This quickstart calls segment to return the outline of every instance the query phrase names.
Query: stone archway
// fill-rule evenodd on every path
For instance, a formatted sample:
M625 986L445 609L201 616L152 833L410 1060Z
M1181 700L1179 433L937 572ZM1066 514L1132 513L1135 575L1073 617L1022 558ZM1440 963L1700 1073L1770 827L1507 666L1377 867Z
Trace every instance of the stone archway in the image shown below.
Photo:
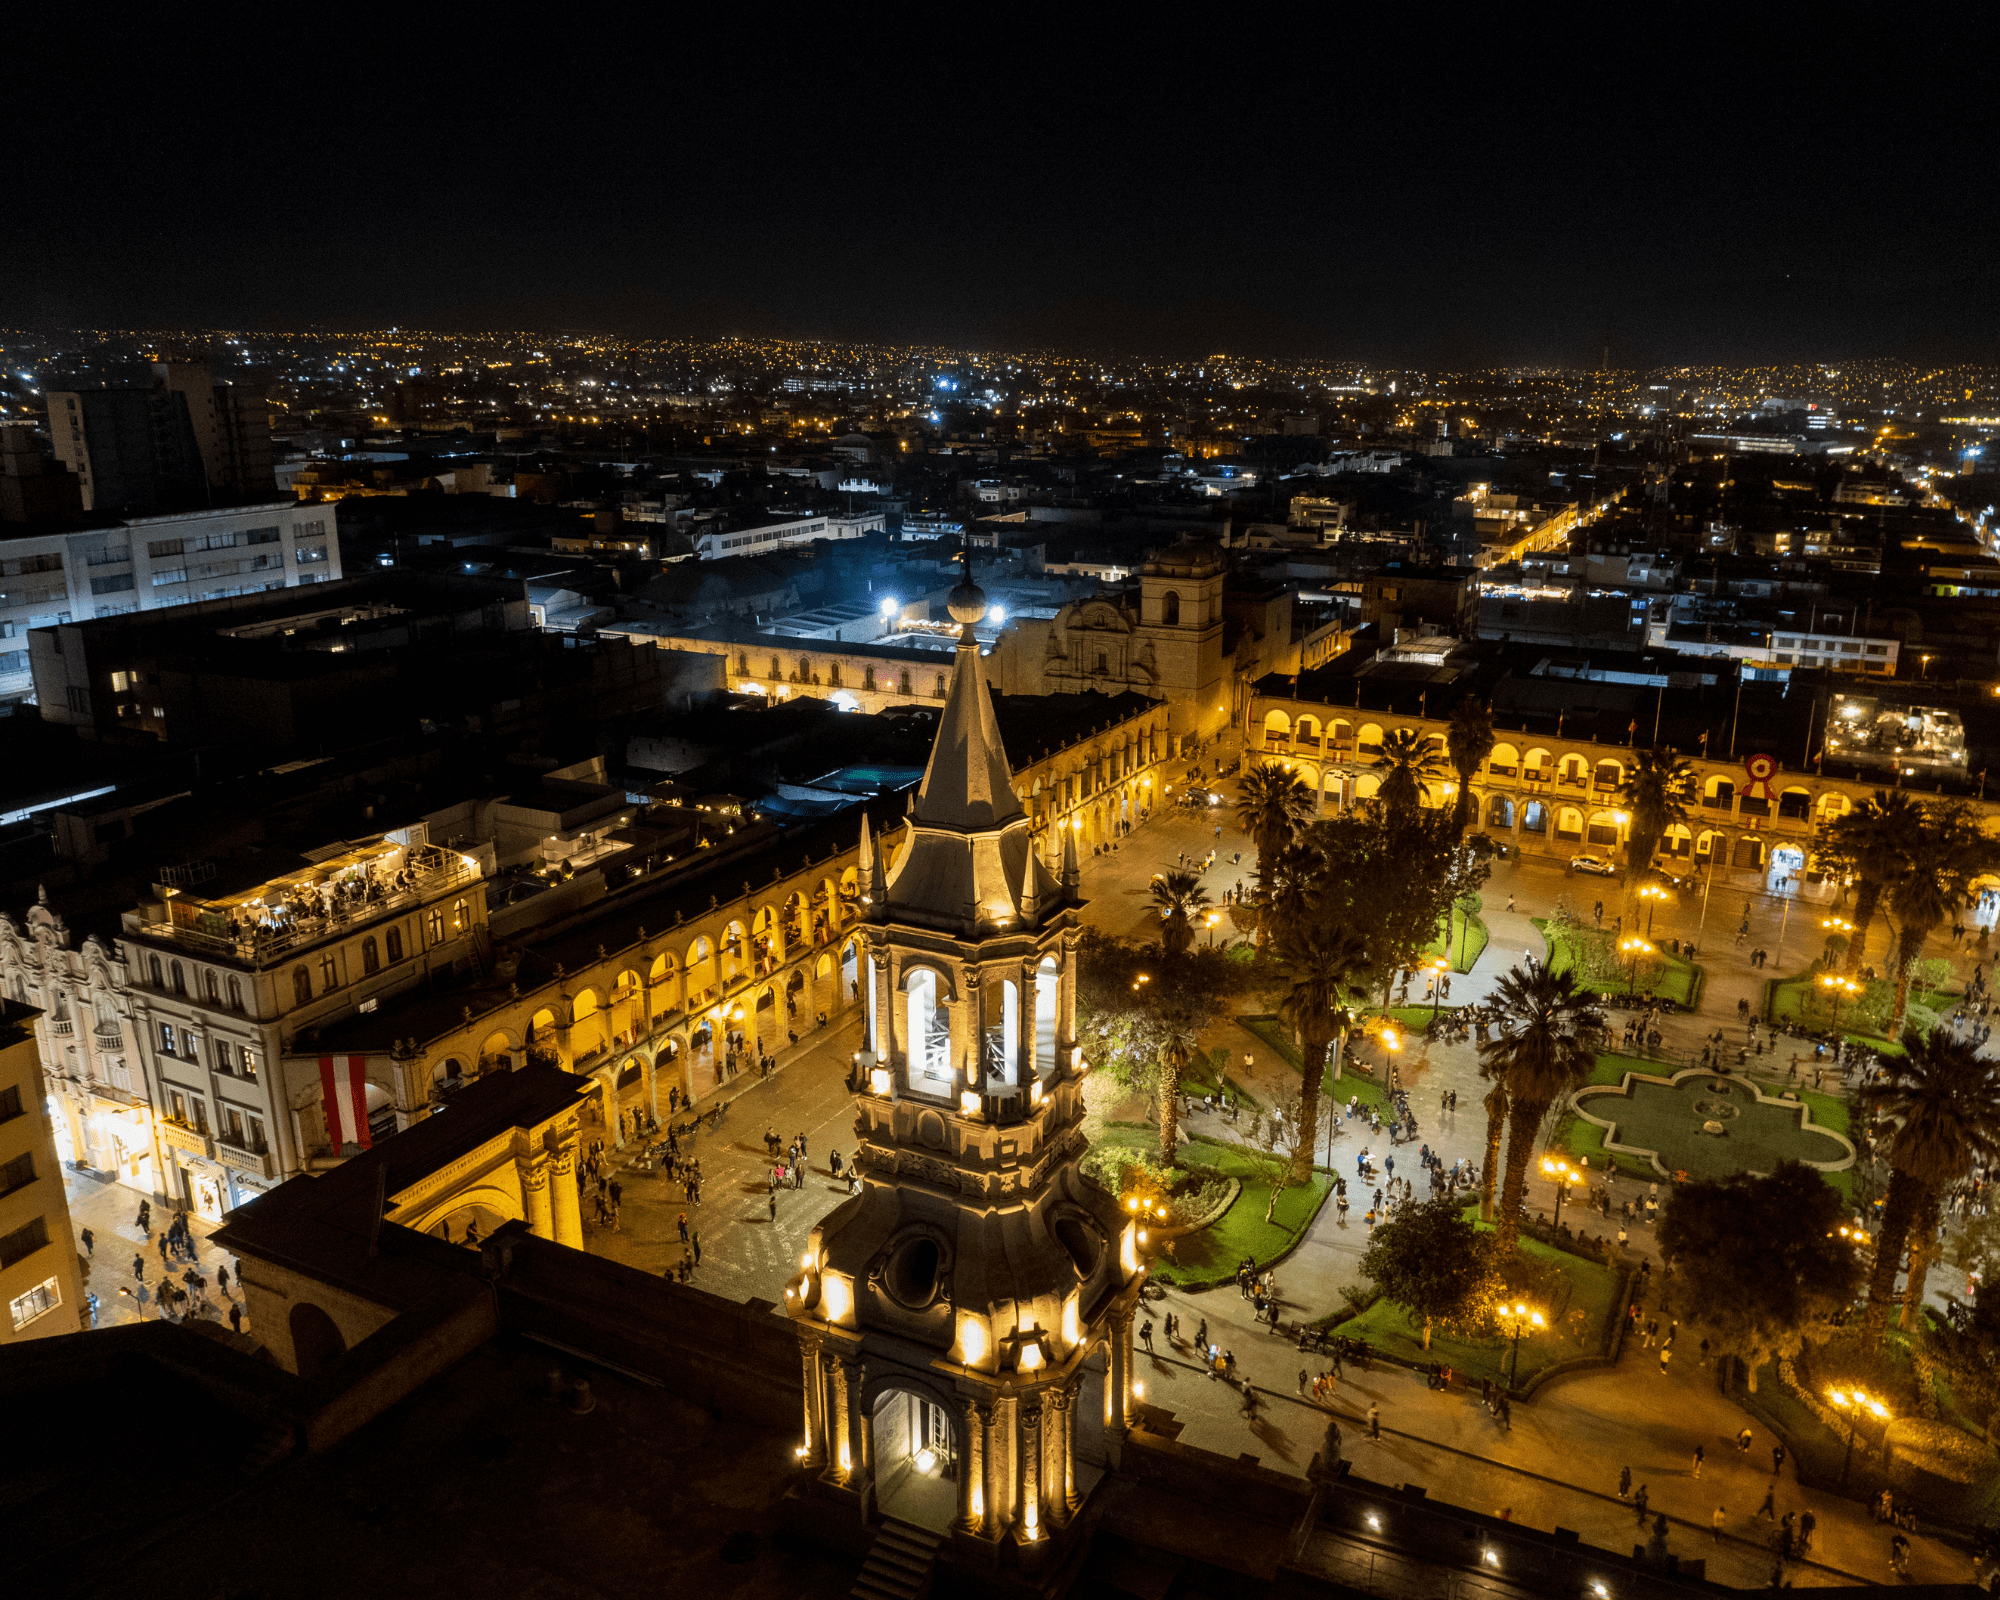
M906 1379L886 1378L871 1386L867 1409L870 1437L868 1459L873 1472L875 1501L884 1514L941 1533L949 1532L957 1513L958 1477L968 1464L960 1413L948 1396Z

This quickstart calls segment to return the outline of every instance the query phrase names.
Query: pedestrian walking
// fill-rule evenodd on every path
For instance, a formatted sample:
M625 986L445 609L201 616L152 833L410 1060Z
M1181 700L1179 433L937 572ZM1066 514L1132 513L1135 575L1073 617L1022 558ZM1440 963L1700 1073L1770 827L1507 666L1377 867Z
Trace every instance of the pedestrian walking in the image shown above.
M1659 1360L1658 1371L1661 1376L1666 1374L1672 1351L1668 1348L1662 1348L1659 1354Z
M1304 1368L1298 1372L1297 1381L1297 1391L1300 1397L1304 1398L1308 1396L1309 1374Z
M1649 1494L1647 1486L1642 1484L1635 1494L1633 1502L1635 1508L1637 1524L1642 1526L1646 1523Z
M770 1222L775 1223L777 1207L774 1189L768 1194L768 1209Z
M1780 1444L1774 1444L1772 1450L1773 1472L1775 1477L1781 1477L1781 1470L1786 1454L1784 1447Z
M1703 1446L1697 1445L1693 1453L1692 1464L1692 1477L1698 1480L1700 1477L1705 1458L1705 1450Z
M239 1304L232 1302L229 1315L232 1331L240 1334L243 1314L243 1307Z
M136 1280L142 1284L144 1280L145 1260L143 1253L135 1253L133 1264L133 1272Z
M1367 1413L1367 1419L1371 1439L1380 1440L1380 1409L1378 1403L1371 1403Z
M1721 1540L1723 1528L1726 1520L1726 1511L1723 1505L1718 1504L1712 1516L1712 1541L1719 1544Z
M694 1266L699 1267L701 1261L702 1251L701 1243L698 1230L691 1235L691 1250Z
M1774 1481L1766 1492L1757 1514L1762 1515L1775 1524L1776 1519L1775 1504L1775 1491L1776 1485Z
M1738 1433L1736 1441L1739 1454L1747 1455L1753 1439L1752 1431L1747 1425Z
M1142 1323L1140 1331L1140 1339L1148 1354L1153 1354L1153 1324L1150 1319Z
M79 1233L79 1240L84 1245L87 1255L94 1258L94 1236L93 1231L86 1227Z

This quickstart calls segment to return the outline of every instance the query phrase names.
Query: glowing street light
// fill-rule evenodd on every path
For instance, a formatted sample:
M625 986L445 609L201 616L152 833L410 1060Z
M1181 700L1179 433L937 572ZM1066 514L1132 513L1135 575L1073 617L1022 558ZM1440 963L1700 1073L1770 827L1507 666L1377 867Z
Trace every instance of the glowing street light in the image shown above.
M1541 1160L1542 1172L1556 1184L1556 1201L1554 1211L1554 1225L1559 1228L1561 1208L1572 1184L1582 1181L1582 1174L1561 1157L1546 1154Z
M1648 939L1634 935L1620 941L1618 948L1629 957L1628 996L1636 990L1636 968L1639 960L1656 952L1656 948Z
M1849 1439L1839 1486L1845 1487L1853 1453L1857 1424L1863 1415L1868 1415L1886 1424L1892 1415L1881 1400L1859 1389L1835 1389L1828 1390L1828 1401L1848 1419Z
M1445 975L1450 969L1448 960L1441 956L1433 958L1424 965L1432 974L1433 1010L1433 1023L1437 1018L1441 1001Z
M1653 930L1653 918L1658 902L1671 899L1670 892L1658 883L1648 883L1639 890L1638 898L1647 902L1648 910L1646 936L1650 940Z
M1833 996L1833 1030L1838 1032L1840 1009L1845 1000L1863 992L1863 985L1843 975L1824 973L1819 978L1820 987Z
M1518 1358L1521 1338L1531 1326L1538 1331L1547 1325L1542 1311L1517 1301L1513 1306L1501 1306L1498 1314L1504 1324L1511 1324L1513 1343L1509 1374L1509 1389L1515 1388L1518 1376Z

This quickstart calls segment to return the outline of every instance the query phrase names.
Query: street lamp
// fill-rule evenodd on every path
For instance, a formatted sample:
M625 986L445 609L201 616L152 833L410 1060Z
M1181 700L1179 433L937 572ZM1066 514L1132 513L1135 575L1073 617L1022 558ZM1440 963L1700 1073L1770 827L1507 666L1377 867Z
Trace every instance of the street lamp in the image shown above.
M1620 941L1618 948L1629 957L1628 996L1634 993L1636 988L1636 967L1641 958L1656 952L1656 947L1647 939L1635 935Z
M1862 992L1862 985L1843 975L1822 973L1819 980L1821 987L1833 996L1833 1031L1838 1032L1841 1006L1845 1000Z
M1638 898L1648 903L1646 937L1650 940L1653 930L1653 918L1658 902L1671 898L1669 891L1659 884L1649 882L1638 891Z
M1220 923L1221 917L1219 912L1210 912L1206 918L1206 926L1212 931ZM1211 932L1210 938L1211 948L1215 946L1216 936Z
M1503 1321L1511 1323L1513 1340L1508 1385L1510 1390L1516 1386L1518 1375L1518 1358L1521 1338L1530 1326L1538 1330L1546 1327L1543 1312L1518 1302L1511 1307L1501 1306L1499 1314Z
M1432 971L1433 1005L1433 1023L1436 1019L1441 1001L1444 976L1449 970L1450 963L1443 957L1435 957L1425 965Z
M1886 1423L1892 1415L1880 1400L1859 1389L1829 1389L1828 1396L1830 1403L1847 1417L1849 1437L1839 1487L1844 1488L1848 1478L1854 1447L1857 1423L1865 1412Z
M1582 1174L1559 1157L1546 1155L1541 1159L1542 1172L1556 1184L1556 1201L1554 1211L1554 1226L1560 1227L1560 1212L1571 1185L1581 1180Z
M1855 931L1855 925L1840 917L1831 916L1820 919L1822 927L1826 932L1826 941L1830 945L1831 939L1837 934L1848 936L1850 940Z

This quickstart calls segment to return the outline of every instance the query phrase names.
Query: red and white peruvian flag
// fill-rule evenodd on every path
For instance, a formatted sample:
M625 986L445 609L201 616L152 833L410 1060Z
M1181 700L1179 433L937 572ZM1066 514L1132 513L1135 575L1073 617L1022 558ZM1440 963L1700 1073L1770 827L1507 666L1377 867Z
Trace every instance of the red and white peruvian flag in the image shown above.
M366 1094L365 1058L361 1056L324 1056L319 1059L325 1115L330 1142L336 1150L352 1142L365 1149L371 1147Z

